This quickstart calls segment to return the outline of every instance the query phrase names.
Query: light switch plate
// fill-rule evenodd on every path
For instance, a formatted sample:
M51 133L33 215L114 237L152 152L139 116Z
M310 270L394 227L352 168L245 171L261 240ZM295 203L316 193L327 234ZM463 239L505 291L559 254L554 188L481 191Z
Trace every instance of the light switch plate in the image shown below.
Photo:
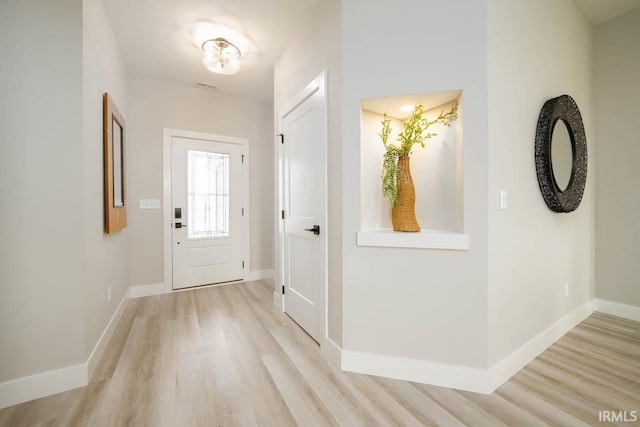
M501 210L506 210L507 208L507 191L505 190L501 190L500 192L500 196L499 205Z
M139 201L139 205L140 209L160 209L160 200L158 199L140 199Z

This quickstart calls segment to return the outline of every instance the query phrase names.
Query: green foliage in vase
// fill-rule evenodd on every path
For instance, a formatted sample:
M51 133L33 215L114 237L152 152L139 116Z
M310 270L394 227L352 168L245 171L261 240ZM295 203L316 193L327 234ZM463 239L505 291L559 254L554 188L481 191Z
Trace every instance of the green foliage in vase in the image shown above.
M417 144L424 148L425 141L437 135L437 133L427 132L430 127L438 123L448 125L450 120L457 118L457 113L458 105L456 102L448 112L442 111L438 117L433 120L430 120L424 116L423 104L415 106L410 117L403 124L403 129L397 138L398 145L388 142L391 131L391 121L385 112L382 122L382 129L379 135L385 148L381 178L382 178L382 190L385 197L388 201L390 210L394 207L396 201L398 189L398 159L406 156L410 156L413 146Z

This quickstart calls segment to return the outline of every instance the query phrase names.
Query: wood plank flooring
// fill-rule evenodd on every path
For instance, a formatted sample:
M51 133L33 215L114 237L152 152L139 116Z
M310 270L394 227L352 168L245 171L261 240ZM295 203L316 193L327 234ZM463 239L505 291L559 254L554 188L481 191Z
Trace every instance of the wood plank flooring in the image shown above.
M570 332L490 396L432 386L338 371L320 352L319 347L292 320L272 308L271 285L258 281L129 300L107 349L88 386L0 410L0 426L332 426L543 426L640 425L640 422L599 422L598 410L626 410L628 420L635 410L640 419L640 323L596 313Z

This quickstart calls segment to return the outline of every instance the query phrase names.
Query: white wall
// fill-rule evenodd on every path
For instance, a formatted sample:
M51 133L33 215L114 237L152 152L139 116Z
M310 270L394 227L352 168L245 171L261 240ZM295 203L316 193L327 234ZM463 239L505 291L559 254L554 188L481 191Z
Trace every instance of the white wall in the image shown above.
M489 366L494 364L569 313L593 298L593 269L594 151L592 73L592 27L572 0L490 0L489 5L489 182L488 204L489 216ZM538 187L534 162L534 139L539 112L545 100L567 93L575 99L581 111L585 127L589 154L588 179L582 203L574 213L558 214L548 209ZM508 190L508 210L499 211L499 190ZM569 298L564 297L564 282L569 282Z
M640 307L639 265L640 249L640 201L638 186L640 182L640 169L637 164L640 157L640 145L637 140L640 133L640 56L637 51L640 38L640 8L600 25L595 30L595 123L597 171L596 180L596 285L595 290L597 298Z
M0 277L0 382L84 362L82 260L83 207L82 80L82 0L7 0L0 3L0 113L0 189L2 216L0 231L2 238Z
M364 0L342 0L342 81L343 93L342 112L343 170L344 331L343 346L346 350L378 354L471 367L484 368L487 364L487 196L487 54L486 1L462 0L443 2L426 2L419 0L403 0L392 2L372 2ZM357 247L355 233L362 229L361 216L362 167L361 163L360 104L362 99L417 93L424 93L462 88L464 95L464 230L471 242L468 251Z
M130 240L131 286L163 283L163 235L162 210L139 210L139 198L162 199L162 161L163 127L245 138L249 138L250 190L250 271L272 269L274 265L273 242L274 207L272 185L273 179L273 140L274 136L271 106L252 99L225 96L191 86L134 76L130 76L129 85L128 148L128 194L130 206L128 213Z
M340 23L340 2L336 0L327 0L321 2L301 31L294 37L279 59L274 70L274 94L276 114L290 98L303 90L307 84L317 77L323 70L327 70L328 134L328 246L328 336L340 346L342 342L342 257L341 162L341 116ZM276 282L276 291L282 285Z
M128 105L126 68L101 0L83 0L83 183L84 205L84 249L83 253L85 304L85 356L89 356L110 319L129 287L129 228L110 235L104 234L103 145L103 93L107 91L120 112L128 120ZM111 302L107 303L107 289L111 287ZM125 202L131 212L131 200L129 196ZM127 184L131 181L126 170Z

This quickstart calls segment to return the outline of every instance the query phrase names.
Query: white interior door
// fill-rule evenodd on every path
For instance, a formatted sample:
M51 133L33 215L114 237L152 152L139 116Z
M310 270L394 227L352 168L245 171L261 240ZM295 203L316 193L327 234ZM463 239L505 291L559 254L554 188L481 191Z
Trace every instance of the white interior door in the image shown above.
M325 183L326 157L326 111L323 87L319 87L315 92L282 118L284 141L282 149L283 167L284 242L283 253L283 279L286 288L284 298L284 311L312 336L319 343L324 330L323 323L325 275L326 262L325 249L326 245L325 212L326 187Z
M172 157L171 172L171 192L173 289L225 282L242 280L244 271L243 250L243 182L243 146L239 144L173 136L171 142Z

